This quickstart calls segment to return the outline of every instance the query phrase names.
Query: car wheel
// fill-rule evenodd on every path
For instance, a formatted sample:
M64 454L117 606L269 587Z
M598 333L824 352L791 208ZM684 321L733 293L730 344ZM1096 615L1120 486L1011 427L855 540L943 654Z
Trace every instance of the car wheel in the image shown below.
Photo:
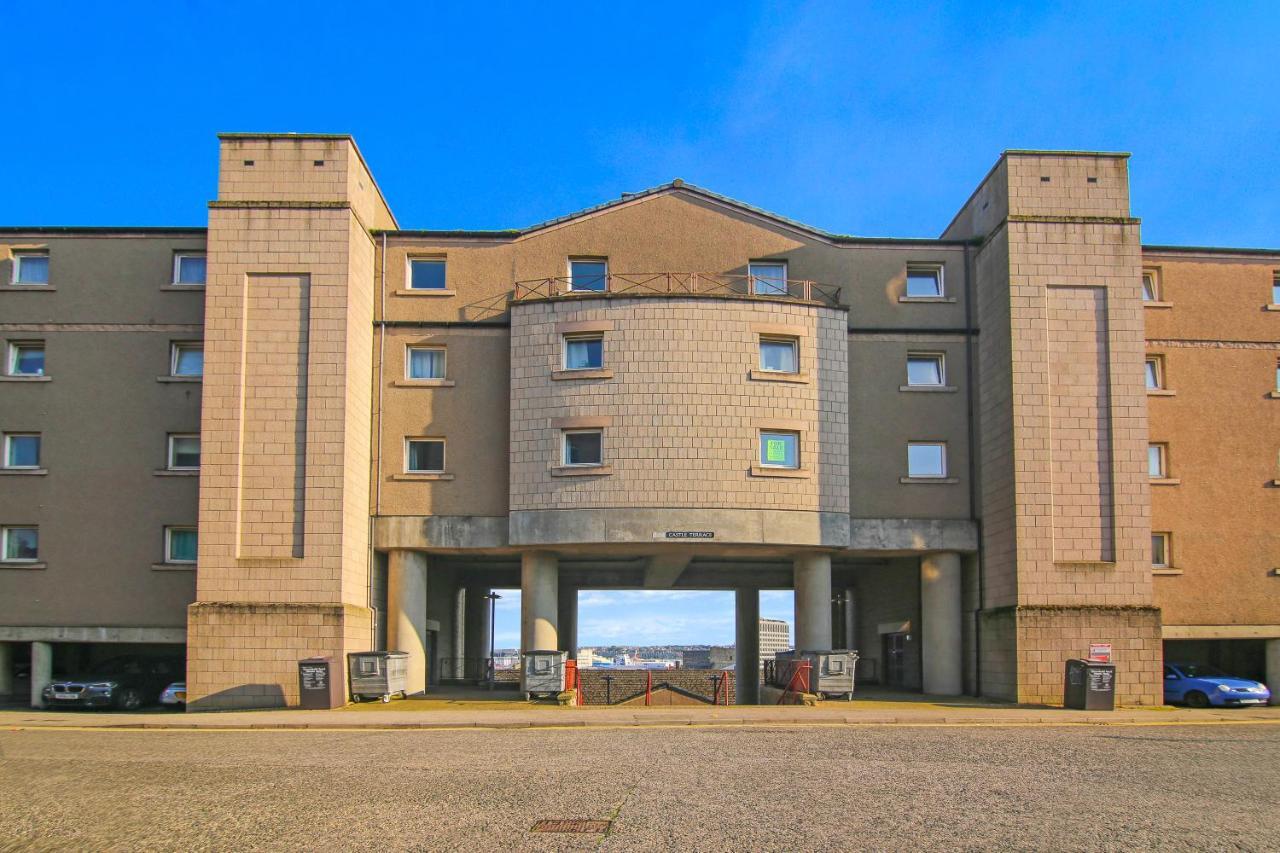
M130 711L138 710L142 705L142 695L137 689L129 688L121 692L117 702L117 707L123 710Z
M1198 691L1191 691L1186 694L1185 699L1188 706L1195 708L1204 708L1209 707L1210 703L1208 696L1202 692Z

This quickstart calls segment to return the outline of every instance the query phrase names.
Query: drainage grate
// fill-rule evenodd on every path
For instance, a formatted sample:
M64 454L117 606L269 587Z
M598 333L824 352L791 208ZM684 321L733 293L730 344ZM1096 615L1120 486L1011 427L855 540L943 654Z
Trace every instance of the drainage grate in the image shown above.
M598 819L543 819L536 822L530 830L534 832L602 834L609 830L611 821Z

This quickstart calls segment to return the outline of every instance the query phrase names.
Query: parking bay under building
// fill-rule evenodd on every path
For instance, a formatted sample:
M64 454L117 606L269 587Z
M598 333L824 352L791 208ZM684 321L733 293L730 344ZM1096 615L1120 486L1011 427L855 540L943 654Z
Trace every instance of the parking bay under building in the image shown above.
M260 707L295 703L297 660L380 647L410 651L415 682L469 674L489 655L488 591L522 588L522 647L574 649L579 589L734 589L740 648L757 649L758 590L794 589L797 646L858 648L864 678L902 688L1040 702L1061 701L1063 662L1098 642L1113 644L1120 703L1159 703L1162 655L1194 656L1280 682L1280 540L1276 531L1280 252L1143 246L1128 204L1128 159L1124 154L1006 151L938 239L858 238L824 232L678 181L518 231L409 230L399 227L354 142L347 136L231 134L221 137L219 186L206 229L11 227L0 230L0 305L6 360L0 402L5 457L0 492L0 692L11 691L11 661L29 659L34 683L73 658L186 646L190 708ZM85 411L95 412L94 442L84 441Z

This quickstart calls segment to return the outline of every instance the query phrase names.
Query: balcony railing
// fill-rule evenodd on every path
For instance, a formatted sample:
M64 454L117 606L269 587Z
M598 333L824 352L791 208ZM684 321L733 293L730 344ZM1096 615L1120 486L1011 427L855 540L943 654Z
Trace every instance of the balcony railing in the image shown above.
M587 287L579 279L577 288L569 275L516 282L512 301L600 296L714 296L780 301L816 303L832 307L840 307L840 288L807 280L785 280L751 275L686 272L665 272L661 273L614 273L590 279Z

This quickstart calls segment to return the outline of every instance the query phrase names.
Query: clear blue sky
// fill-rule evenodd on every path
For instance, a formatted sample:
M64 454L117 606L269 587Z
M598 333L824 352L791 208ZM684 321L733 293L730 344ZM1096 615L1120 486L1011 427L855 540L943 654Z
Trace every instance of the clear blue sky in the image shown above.
M14 34L0 76L11 107L0 150L7 183L0 197L0 224L202 224L215 186L215 131L353 132L405 228L499 228L525 225L678 177L829 230L863 235L936 236L1004 148L1082 148L1132 151L1133 205L1150 243L1280 246L1280 61L1280 6L1274 3L1033 3L1027 4L763 3L428 4L254 3L177 0L170 5L8 3L5 16Z
M0 224L202 225L215 190L217 131L349 132L355 135L402 225L411 228L502 228L528 225L677 177L834 232L885 236L936 236L1005 147L1130 150L1133 204L1147 243L1280 247L1280 7L1275 2L950 4L904 3L609 3L361 4L179 1L138 11L130 3L6 3L7 54L0 68L10 118L0 140L6 185L0 195ZM581 642L732 642L732 597L721 592L674 598L621 593L583 601ZM499 621L500 645L514 645L516 598L507 598ZM790 593L765 595L764 614L790 618Z

